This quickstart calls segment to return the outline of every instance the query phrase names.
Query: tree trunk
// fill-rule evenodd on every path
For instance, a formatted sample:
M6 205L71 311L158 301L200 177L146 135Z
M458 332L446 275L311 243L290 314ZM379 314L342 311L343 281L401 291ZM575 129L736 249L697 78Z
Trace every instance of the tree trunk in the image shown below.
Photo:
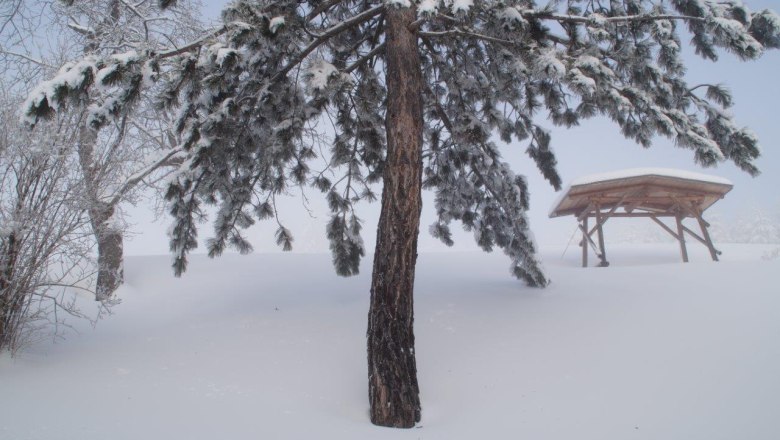
M98 273L96 285L96 300L99 301L110 299L113 294L123 282L123 236L121 232L113 231L105 231L98 236Z
M98 141L98 132L89 126L86 121L82 119L79 133L78 155L83 176L89 205L87 210L98 247L98 255L97 259L98 271L95 293L97 301L103 301L111 298L116 289L123 283L123 236L122 231L117 230L111 221L114 213L115 207L101 201L99 194L100 180L98 167L94 151ZM111 0L107 7L109 15L100 26L110 28L118 23L121 13L119 0ZM84 51L85 55L99 49L100 43L95 34L88 38ZM87 114L83 113L82 118Z
M416 35L409 27L416 17L415 8L388 7L386 14L386 76L388 95L386 119L387 153L381 212L378 228L371 289L371 299L367 331L370 413L372 423L383 426L411 428L419 421L421 413L414 347L413 320L413 289L421 206L422 138L423 125L421 64Z
M94 233L98 246L98 274L96 284L96 301L108 300L123 282L123 235L121 230L117 230L111 222L115 210L111 207L101 207L89 211Z
M10 350L18 334L19 313L21 309L21 302L18 293L13 285L13 275L18 251L17 244L16 233L12 232L7 238L5 246L0 247L0 351Z
M98 273L95 292L97 301L108 300L123 281L123 238L122 231L116 229L111 220L115 212L115 207L107 203L100 201L99 190L99 175L94 155L94 148L98 141L97 132L84 123L80 126L78 152L88 206L87 210L92 228L98 247Z

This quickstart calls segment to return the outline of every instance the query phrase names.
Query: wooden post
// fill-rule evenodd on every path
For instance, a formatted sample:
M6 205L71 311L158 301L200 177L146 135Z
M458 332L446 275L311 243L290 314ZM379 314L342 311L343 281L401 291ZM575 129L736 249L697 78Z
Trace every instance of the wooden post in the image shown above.
M719 261L718 256L718 252L715 247L708 232L708 228L706 223L698 212L695 212L697 220L700 226L704 240L706 241L706 246L707 246L713 260L714 261Z
M583 237L581 245L582 245L582 267L588 267L588 241L589 241L587 236L588 232L588 218L586 215L582 220L582 225Z
M682 258L685 263L689 262L687 250L684 235L684 231L682 221L682 216L679 212L676 217L677 231L677 236L680 246Z
M599 264L600 267L605 267L610 266L606 258L604 238L601 216L601 210L600 206L597 206L596 213L598 240L600 255L601 262Z

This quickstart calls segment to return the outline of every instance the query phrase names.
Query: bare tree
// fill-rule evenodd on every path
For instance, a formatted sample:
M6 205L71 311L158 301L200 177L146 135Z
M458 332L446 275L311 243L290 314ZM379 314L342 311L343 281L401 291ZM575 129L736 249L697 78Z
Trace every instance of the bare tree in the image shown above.
M64 114L32 133L19 123L18 110L22 100L6 94L0 97L0 349L14 352L43 331L62 323L62 314L81 316L71 292L75 290L92 292L93 265L89 227L80 202L80 180L71 171L75 164L68 148L75 138L70 115Z
M160 125L160 121L171 119L164 111L147 102L140 102L135 112L123 114L120 120L110 118L116 112L110 98L97 94L78 104L84 108L78 123L79 131L76 149L84 185L86 208L97 244L98 270L96 285L96 300L108 300L123 280L123 237L125 232L118 205L130 199L139 185L160 167L169 163L177 153L177 139L172 134L169 125ZM58 24L72 33L84 55L96 57L116 54L124 60L192 39L201 28L196 16L198 9L195 2L185 2L163 12L155 2L129 2L122 0L91 0L78 2L54 9ZM151 68L143 80L149 81L157 73ZM86 111L87 107L100 110L96 112Z
M120 203L133 200L137 189L152 177L175 156L176 137L170 129L170 116L147 101L139 104L136 111L117 120L109 117L111 110L104 98L110 94L96 94L88 100L73 100L80 111L58 115L32 132L21 126L17 111L23 100L46 75L52 75L69 58L107 54L120 49L149 51L160 45L191 38L198 25L192 5L162 13L154 5L129 3L118 0L85 2L70 9L56 2L17 0L0 4L0 80L3 86L2 119L3 140L0 167L2 188L0 212L0 303L1 310L0 349L16 350L33 335L49 328L48 323L61 324L59 311L81 316L71 291L91 292L106 308L112 304L111 295L122 280L122 245L124 229L119 210ZM86 110L102 107L107 117L100 121L88 119L95 114Z
M90 57L114 56L118 61L129 62L148 53L189 41L199 34L201 25L196 17L199 11L197 0L184 2L163 12L155 2L129 2L122 0L93 0L77 2L33 2L29 0L15 0L4 4L0 10L6 44L0 46L0 65L6 78L41 78L42 72L52 73L52 66L73 66L62 60ZM178 140L170 126L171 116L148 100L138 99L134 111L115 119L116 109L110 97L114 86L109 81L101 92L84 99L73 99L70 103L80 110L72 121L79 130L69 149L78 158L75 170L79 170L82 181L82 206L89 217L96 244L98 273L95 291L97 300L108 300L123 280L123 241L125 230L120 204L135 201L139 189L159 176L161 166L175 163ZM161 72L151 67L140 81L149 82ZM46 24L41 32L41 23Z

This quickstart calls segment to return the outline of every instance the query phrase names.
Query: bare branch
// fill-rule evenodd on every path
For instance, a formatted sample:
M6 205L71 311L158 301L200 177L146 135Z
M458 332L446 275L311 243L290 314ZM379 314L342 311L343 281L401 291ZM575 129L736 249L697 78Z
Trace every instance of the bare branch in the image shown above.
M217 37L225 33L228 29L228 25L224 25L202 37L197 40L179 48L169 50L160 52L157 55L158 58L163 59L173 57L199 48L207 41Z
M179 149L174 149L172 150L129 178L114 195L109 202L110 207L118 204L129 191L130 191L139 183L152 173L161 167L167 164L170 159L183 151Z
M50 69L55 69L55 67L49 64L48 64L41 60L33 58L27 55L4 49L0 46L0 54L4 54L20 58L42 67Z
M317 16L325 12L330 8L342 2L344 0L329 0L324 2L319 5L308 14L305 21L309 21Z

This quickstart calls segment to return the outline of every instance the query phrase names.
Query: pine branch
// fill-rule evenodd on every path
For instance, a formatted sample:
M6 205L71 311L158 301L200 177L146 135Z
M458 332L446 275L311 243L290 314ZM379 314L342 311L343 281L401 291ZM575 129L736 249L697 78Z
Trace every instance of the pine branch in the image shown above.
M666 20L672 20L689 21L703 23L707 21L705 18L685 15L673 15L671 14L659 15L639 14L637 15L607 17L603 17L602 20L609 23L621 23L642 22ZM527 12L520 12L524 18L544 19L557 21L560 23L579 23L583 24L595 22L592 18L583 16L562 14L555 14L544 12Z
M442 31L427 31L419 32L418 35L422 37L433 38L437 38L453 36L465 36L491 42L509 45L515 45L516 43L512 41L498 38L457 28L452 30Z
M319 5L306 16L306 21L310 21L319 15L325 12L332 7L342 2L344 0L329 0Z
M362 65L376 56L384 52L385 48L385 42L383 42L377 46L365 55L344 70L345 73L351 73Z
M297 65L301 63L309 54L332 37L354 26L358 25L383 12L385 7L384 5L380 5L356 15L351 18L336 25L328 29L324 33L319 34L317 38L299 53L285 66L271 78L270 82L272 83L283 77Z
M434 106L436 107L437 115L444 125L447 130L452 136L456 136L452 122L446 113L438 100L434 94ZM476 167L472 167L472 170L483 183L488 191L499 203L508 215L513 212L505 206L502 198L500 198L490 185L488 181L480 174ZM433 94L433 92L428 88L429 93Z

